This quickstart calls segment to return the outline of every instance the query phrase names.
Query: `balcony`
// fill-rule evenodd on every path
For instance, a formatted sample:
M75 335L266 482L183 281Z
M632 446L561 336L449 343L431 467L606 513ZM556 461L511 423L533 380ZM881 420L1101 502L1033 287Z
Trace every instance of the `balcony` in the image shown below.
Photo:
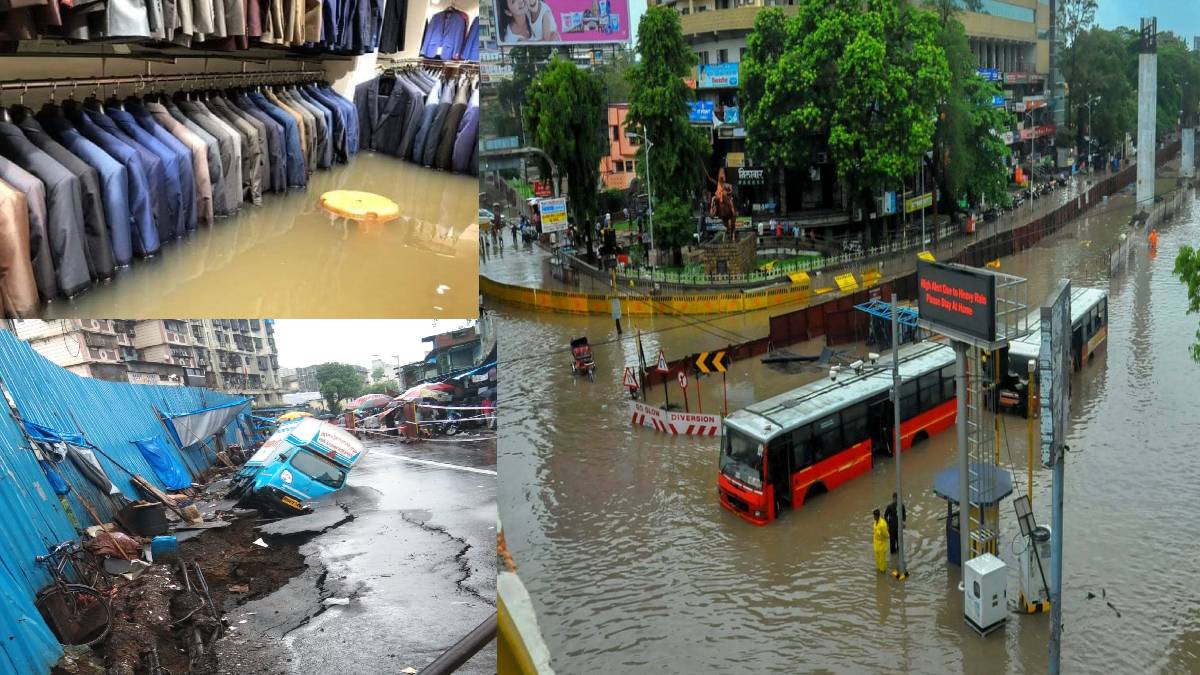
M116 350L120 345L116 335L107 335L90 332L86 332L84 336L85 343L89 348L106 349Z

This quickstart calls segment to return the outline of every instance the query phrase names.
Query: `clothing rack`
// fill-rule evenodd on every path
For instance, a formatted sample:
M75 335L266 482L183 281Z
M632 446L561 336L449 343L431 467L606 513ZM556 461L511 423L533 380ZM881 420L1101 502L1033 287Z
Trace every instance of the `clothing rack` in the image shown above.
M385 58L381 56L377 61L377 69L384 71L410 66L419 66L439 70L457 70L469 72L478 72L480 63L473 61L430 59L417 57Z
M326 77L324 72L311 70L288 70L282 71L238 72L226 73L205 73L117 76L82 78L66 78L35 80L17 80L0 82L0 91L10 90L46 89L112 86L127 84L154 85L164 82L176 82L222 80L235 80L252 82L256 79L278 81L299 81L303 79L317 79Z

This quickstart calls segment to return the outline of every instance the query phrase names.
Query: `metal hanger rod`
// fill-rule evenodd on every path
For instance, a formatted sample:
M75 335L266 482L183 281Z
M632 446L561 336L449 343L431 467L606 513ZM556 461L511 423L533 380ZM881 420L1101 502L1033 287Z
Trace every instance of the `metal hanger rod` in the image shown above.
M19 90L81 85L94 86L105 86L126 84L176 82L201 79L208 80L240 80L256 78L294 77L309 76L324 76L324 71L304 70L251 72L167 74L150 76L126 76L87 78L68 78L37 80L21 80L0 82L0 90Z

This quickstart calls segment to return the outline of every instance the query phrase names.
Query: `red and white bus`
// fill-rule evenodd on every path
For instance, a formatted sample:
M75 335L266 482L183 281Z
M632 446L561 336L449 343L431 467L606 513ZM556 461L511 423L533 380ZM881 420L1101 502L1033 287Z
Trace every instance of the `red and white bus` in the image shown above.
M798 508L814 495L829 491L871 469L875 450L891 453L894 413L889 394L892 382L891 370L860 373L840 373L835 380L823 379L739 410L725 418L718 482L721 505L749 522L762 525L774 520L784 508ZM901 401L901 450L954 426L956 415L954 350L946 344L928 340L900 347ZM878 361L890 362L889 354Z

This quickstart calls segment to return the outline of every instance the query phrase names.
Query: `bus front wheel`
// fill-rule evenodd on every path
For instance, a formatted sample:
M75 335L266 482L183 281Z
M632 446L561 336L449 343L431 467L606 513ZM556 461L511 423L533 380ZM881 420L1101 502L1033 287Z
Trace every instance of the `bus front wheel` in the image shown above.
M809 486L805 494L804 503L807 504L814 497L827 493L827 489L823 482L818 481Z

